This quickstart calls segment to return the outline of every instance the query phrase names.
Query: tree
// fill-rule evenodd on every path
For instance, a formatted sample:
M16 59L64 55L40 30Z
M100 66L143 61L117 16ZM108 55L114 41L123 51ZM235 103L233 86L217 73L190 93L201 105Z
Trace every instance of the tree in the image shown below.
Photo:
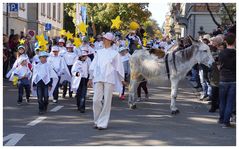
M209 13L214 23L219 27L221 26L216 20L213 14L212 13L212 12L208 3L206 3L206 6Z
M63 27L64 29L71 32L72 33L76 32L75 31L75 26L73 22L73 17L69 15L68 10L69 12L69 8L73 6L73 3L67 3L69 4L64 4L64 19L63 23L64 21Z
M234 18L236 17L236 4L234 3L226 3L228 4L222 3L222 7L223 6L221 10L221 11L223 15L221 16L222 24L227 24L227 20L230 20L231 24L235 24Z
M213 14L212 13L212 12L208 3L204 4L206 5L207 9L210 14L211 17L213 21L218 27L227 25L231 24L235 24L234 18L236 15L236 4L234 3L226 3L228 4L222 3L220 7L221 7L220 12L218 13L222 14L220 16L221 20L221 24L217 22ZM229 23L228 24L228 19L231 22Z
M144 27L147 33L150 37L155 37L158 32L156 32L160 30L160 29L158 24L156 20L152 19L150 19L144 23Z
M122 22L120 31L124 31L128 29L128 25L129 25L131 21L135 21L141 24L148 20L151 15L151 13L147 8L148 4L146 3L83 3L85 4L80 4L87 7L87 14L88 18L87 21L92 23L92 27L93 29L94 35L98 34L104 31L110 31L111 23L111 19L115 19L118 15L120 16L123 23ZM69 16L73 17L73 22L75 22L76 15L75 14L76 5L71 3L66 5L65 9Z

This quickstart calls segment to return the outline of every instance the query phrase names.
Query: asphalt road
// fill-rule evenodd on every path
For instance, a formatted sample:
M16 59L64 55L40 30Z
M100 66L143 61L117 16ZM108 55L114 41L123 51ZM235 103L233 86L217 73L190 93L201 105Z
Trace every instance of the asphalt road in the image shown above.
M236 146L236 128L223 129L217 122L219 112L213 113L208 112L209 106L207 103L199 101L197 92L192 88L187 80L182 81L179 86L179 91L177 105L180 111L179 115L171 115L169 107L170 103L170 90L168 82L161 83L160 87L153 85L149 85L150 100L139 102L136 110L128 110L127 101L122 101L115 95L113 99L111 115L109 126L107 130L97 130L92 128L93 124L92 99L93 92L89 90L88 97L86 104L86 114L79 113L76 109L76 100L68 98L64 99L60 97L58 105L50 102L47 115L38 116L38 105L35 97L31 97L31 101L28 105L24 102L21 106L17 106L17 88L12 86L10 82L3 80L3 145L30 146L71 146L106 145L121 146L142 145L179 146Z

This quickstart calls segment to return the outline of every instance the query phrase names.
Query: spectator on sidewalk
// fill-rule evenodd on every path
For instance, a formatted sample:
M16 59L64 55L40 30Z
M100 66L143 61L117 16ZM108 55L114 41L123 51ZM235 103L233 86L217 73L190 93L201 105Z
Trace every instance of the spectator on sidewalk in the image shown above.
M223 128L226 128L231 126L230 122L230 118L234 109L236 100L236 51L235 47L236 43L236 38L235 34L231 33L228 33L225 37L224 39L226 43L227 47L226 49L222 50L219 54L220 77L219 91L220 107L219 106L220 112L219 123L223 124Z

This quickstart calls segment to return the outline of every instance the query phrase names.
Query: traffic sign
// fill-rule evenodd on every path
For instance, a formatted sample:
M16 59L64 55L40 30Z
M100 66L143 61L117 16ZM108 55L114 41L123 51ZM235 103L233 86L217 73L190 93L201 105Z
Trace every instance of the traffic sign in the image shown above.
M32 38L36 37L35 36L36 31L34 30L30 30L30 28L27 32L29 33L27 34L31 36L31 38Z
M46 23L45 26L45 31L48 31L52 29L52 24L48 23Z
M18 12L19 9L18 4L19 3L9 3L9 11L12 12Z
M18 17L18 13L19 7L18 3L10 3L8 4L9 12L10 17L14 17L14 18Z

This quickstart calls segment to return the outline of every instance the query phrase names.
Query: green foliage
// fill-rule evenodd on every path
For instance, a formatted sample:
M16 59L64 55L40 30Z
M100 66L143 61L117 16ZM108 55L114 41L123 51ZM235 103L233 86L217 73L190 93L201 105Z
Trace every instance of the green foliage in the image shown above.
M222 23L221 22L222 26L231 24L231 22L228 14L223 6L221 6L221 14L220 16ZM228 10L230 15L233 19L235 22L236 18L236 3L225 3L226 6Z
M156 31L160 30L159 26L156 21L157 20L149 19L146 21L145 21L143 25L148 35L148 36L153 37L155 36L156 32Z
M151 12L147 9L148 5L147 3L84 3L80 5L82 5L87 7L88 22L90 22L95 25L95 27L97 34L106 31L104 32L109 31L112 23L111 20L116 18L119 15L121 18L122 23L120 29L120 31L124 32L129 29L129 25L131 21L135 21L142 25L146 22L149 21L154 22L150 24L152 25L151 29L149 29L151 35L151 33L156 27L157 26L156 21L153 21L148 18L151 16ZM76 5L73 3L69 3L64 5L64 9L67 13L67 14L73 18L73 22L75 23L76 13L75 15L76 9ZM149 28L150 28L150 25L145 26Z

